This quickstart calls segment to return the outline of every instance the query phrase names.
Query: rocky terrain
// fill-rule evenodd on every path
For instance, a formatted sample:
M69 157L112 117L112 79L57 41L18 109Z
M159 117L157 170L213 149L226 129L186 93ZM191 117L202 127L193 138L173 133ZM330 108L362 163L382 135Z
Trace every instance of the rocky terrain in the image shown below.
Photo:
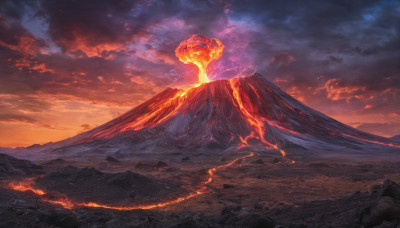
M345 125L299 102L259 75L255 74L245 78L215 81L185 90L169 88L117 118L89 131L59 142L14 149L0 148L0 161L0 227L350 227L400 227L400 178L400 145L394 140L365 133Z
M349 160L337 159L300 161L294 164L282 163L280 159L267 156L256 155L225 169L218 170L214 181L208 184L206 193L176 204L147 210L114 210L99 208L80 207L69 209L43 201L41 197L29 191L22 192L10 190L7 186L9 180L22 179L33 176L38 178L36 185L48 191L61 193L73 200L96 200L97 202L127 204L143 201L152 202L161 201L170 194L185 194L185 188L176 184L184 182L185 178L170 179L177 181L163 182L160 176L169 175L184 176L188 179L206 176L200 171L185 171L186 160L181 161L182 167L168 165L158 169L148 168L143 169L143 163L130 171L118 173L108 173L89 168L38 166L29 162L15 159L1 160L0 167L10 167L1 171L2 180L0 191L0 227L7 227L396 227L400 225L400 186L395 182L400 183L400 159L396 161L368 161L356 162ZM12 173L16 166L21 170L40 170L40 173ZM232 159L229 157L220 157L218 163L226 163ZM189 158L193 164L204 162L193 158ZM154 164L160 163L155 160Z

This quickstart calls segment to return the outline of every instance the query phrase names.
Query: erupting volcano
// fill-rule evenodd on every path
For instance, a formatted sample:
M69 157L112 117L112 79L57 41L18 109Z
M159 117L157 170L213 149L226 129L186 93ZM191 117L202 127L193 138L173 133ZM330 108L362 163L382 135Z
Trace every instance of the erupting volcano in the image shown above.
M53 172L37 179L31 178L7 182L7 188L22 192L31 192L45 202L72 210L79 207L119 210L153 209L177 204L208 192L208 186L214 184L217 171L238 167L249 158L256 156L274 158L273 163L285 165L289 169L297 164L298 159L310 159L311 155L318 156L343 154L350 155L382 148L386 151L398 151L400 145L388 139L362 132L341 123L299 102L259 74L254 74L246 77L212 81L206 76L207 65L212 61L221 57L224 47L220 40L194 35L189 39L181 42L175 51L177 56L182 62L196 65L199 69L199 83L195 86L185 89L167 88L152 98L115 119L91 130L60 142L48 144L28 151L33 160L57 162L71 161L78 162L85 161L92 165L106 158L111 163L107 167L119 167L116 157L129 163L133 159L159 157L168 159L183 169L162 169L168 165L161 161L152 166L151 170L170 172L178 172L180 176L192 176L194 180L154 180L129 171L122 173L104 173L91 169L80 170L73 167L68 167L59 172ZM98 201L84 186L82 192L90 195L82 197L75 191L89 181L105 191L110 192L111 201L103 194L96 195L104 201ZM176 162L176 154L197 157L206 156L196 164L182 165L189 157L182 158L181 162ZM226 158L219 158L223 163L218 162L214 156L229 155L229 162L225 162ZM150 202L148 197L151 192L155 195ZM134 167L147 167L140 162ZM265 164L260 159L252 163ZM201 171L192 171L195 166ZM225 189L233 186L224 184ZM91 190L96 192L96 186ZM68 191L64 194L66 187Z
M87 132L52 145L52 150L68 155L72 151L77 151L82 145L94 149L106 144L112 147L119 147L118 152L162 149L169 150L230 150L234 148L244 150L248 149L262 151L279 152L284 158L288 153L285 148L303 148L311 150L322 149L339 150L349 148L361 148L365 146L378 145L396 148L400 146L386 138L365 133L345 125L306 106L281 90L262 76L257 74L242 78L235 78L228 80L219 80L210 82L206 73L207 65L213 60L220 58L224 47L220 40L199 35L193 35L189 39L181 42L175 51L176 55L182 62L195 64L199 69L199 84L184 90L168 88L119 117ZM295 161L288 159L292 164Z

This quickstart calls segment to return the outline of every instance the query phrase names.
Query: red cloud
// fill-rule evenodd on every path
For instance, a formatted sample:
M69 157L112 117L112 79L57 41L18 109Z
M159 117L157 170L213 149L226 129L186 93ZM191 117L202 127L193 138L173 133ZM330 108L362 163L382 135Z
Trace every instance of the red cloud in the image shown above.
M354 98L359 99L363 99L367 98L365 94L364 94L366 90L366 87L362 86L350 85L346 85L343 80L336 78L334 78L327 81L324 86L327 93L327 98L334 101L343 100L349 101L350 99Z

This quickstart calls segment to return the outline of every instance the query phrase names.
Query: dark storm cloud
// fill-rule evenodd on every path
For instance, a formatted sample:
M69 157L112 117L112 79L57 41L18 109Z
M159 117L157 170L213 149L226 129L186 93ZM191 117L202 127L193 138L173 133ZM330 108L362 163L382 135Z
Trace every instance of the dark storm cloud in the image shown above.
M147 39L152 36L151 27L156 25L166 18L173 17L184 18L185 22L191 24L193 28L193 32L207 32L212 25L212 21L219 17L223 9L222 4L211 3L205 2L201 3L180 1L139 1L117 0L115 1L99 0L78 1L71 0L67 1L62 1L42 0L40 14L48 20L49 26L49 34L53 41L57 43L64 51L76 51L79 49L90 56L101 55L111 50L123 50L125 45L138 39ZM175 34L179 36L182 34Z
M43 0L29 5L36 19L40 18L45 20L48 27L48 35L47 44L50 50L44 50L26 53L22 50L14 50L13 57L10 53L3 60L2 75L14 75L2 78L3 92L18 94L43 92L57 94L68 94L98 102L128 103L121 99L120 94L130 94L131 104L137 104L138 100L134 98L155 93L165 86L183 77L170 72L176 72L171 65L178 63L173 51L177 43L193 32L202 32L207 33L214 24L210 22L222 16L224 11L224 3L204 3L173 1L79 1L49 1ZM184 20L186 26L192 31L181 32L171 31L170 27L165 27L165 22L173 26L178 20ZM21 29L24 35L34 37L16 20L13 29ZM54 44L62 49L62 54L50 49ZM15 46L20 47L18 39L14 39ZM3 9L4 14L12 11ZM12 36L5 34L6 39ZM146 42L145 48L140 46ZM161 29L152 31L156 27ZM99 89L104 92L98 94Z
M21 115L11 114L0 114L0 122L22 122L33 123L37 123L38 121L30 117Z
M22 115L11 113L7 114L0 114L0 123L26 123L33 124L50 129L59 130L65 130L65 128L60 127L52 125L47 124L39 121L31 117L24 115Z
M47 0L17 1L8 0L0 2L0 94L12 94L14 98L45 95L66 95L70 98L111 105L135 105L166 87L192 83L195 78L196 69L178 62L173 51L181 41L196 33L221 39L225 46L224 56L212 65L215 69L216 78L229 78L239 73L257 71L309 105L329 114L341 112L358 113L378 113L383 110L394 115L399 112L400 78L400 3L394 0L316 1L212 1L168 1L88 0L84 1L70 0L61 1ZM43 30L43 34L38 32L39 28Z
M254 49L256 65L263 66L261 70L263 73L286 83L279 83L286 89L296 88L297 92L301 94L309 104L319 107L323 110L334 103L339 104L351 103L353 109L358 109L358 113L365 112L379 111L372 108L366 109L361 107L385 107L385 110L391 112L400 109L400 105L395 98L399 94L400 84L400 5L398 1L279 1L269 2L260 1L242 2L238 1L233 3L234 19L251 18L264 25L265 30L260 31L262 38L253 40L250 47ZM337 88L337 94L347 95L349 97L331 101L328 92L322 88L330 79L339 79L345 84ZM276 64L275 57L276 53L288 53L296 59L288 64ZM355 88L366 88L360 91ZM352 93L344 93L352 89ZM326 99L321 99L323 95Z

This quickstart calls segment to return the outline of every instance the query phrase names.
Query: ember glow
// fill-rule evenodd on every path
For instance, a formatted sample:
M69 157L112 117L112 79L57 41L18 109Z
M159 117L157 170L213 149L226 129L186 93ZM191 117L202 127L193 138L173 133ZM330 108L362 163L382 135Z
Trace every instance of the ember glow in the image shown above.
M34 179L32 178L30 178L23 181L19 181L11 182L9 185L10 188L17 191L31 191L35 194L41 196L47 194L43 190L34 188L32 185L34 184Z
M194 34L192 37L187 40L182 41L179 45L175 50L175 54L183 63L188 64L193 64L197 66L199 70L199 83L205 83L210 81L207 75L207 67L210 62L214 60L219 59L222 55L224 47L221 41L217 39L204 37L204 36Z
M400 144L390 143L381 142L381 141L367 139L354 136L347 134L342 134L343 136L348 137L359 140L361 141L370 143L375 144L387 146L391 147L400 148Z
M232 79L229 81L232 90L233 96L235 100L235 103L240 110L246 118L245 118L249 124L249 125L253 127L254 130L258 136L257 138L263 143L267 145L265 149L273 148L279 151L284 158L286 156L286 152L278 147L278 145L268 142L265 138L265 132L264 123L261 118L258 117L251 114L245 106L242 100L239 87L235 84L239 81L236 79ZM247 140L250 138L255 136L255 132L251 132L251 134L244 139L242 137L241 140L243 144L248 145ZM294 131L288 130L276 124L272 125L292 133L296 133ZM251 86L255 93L259 96L256 90ZM291 162L294 163L294 161Z
M108 205L99 203L91 202L74 202L66 197L61 197L54 199L54 196L52 196L47 192L41 189L34 186L34 181L32 178L20 181L13 181L8 184L8 187L16 191L25 192L30 191L36 195L41 196L41 200L52 204L59 205L67 209L70 209L80 207L85 207L100 208L118 210L135 210L140 209L144 210L162 207L181 202L205 193L207 188L207 184L211 183L215 177L215 172L220 169L227 168L233 165L239 161L250 157L254 156L254 153L249 153L249 154L235 159L227 164L211 168L208 171L208 176L204 182L195 190L184 196L168 201L145 205L116 206Z

